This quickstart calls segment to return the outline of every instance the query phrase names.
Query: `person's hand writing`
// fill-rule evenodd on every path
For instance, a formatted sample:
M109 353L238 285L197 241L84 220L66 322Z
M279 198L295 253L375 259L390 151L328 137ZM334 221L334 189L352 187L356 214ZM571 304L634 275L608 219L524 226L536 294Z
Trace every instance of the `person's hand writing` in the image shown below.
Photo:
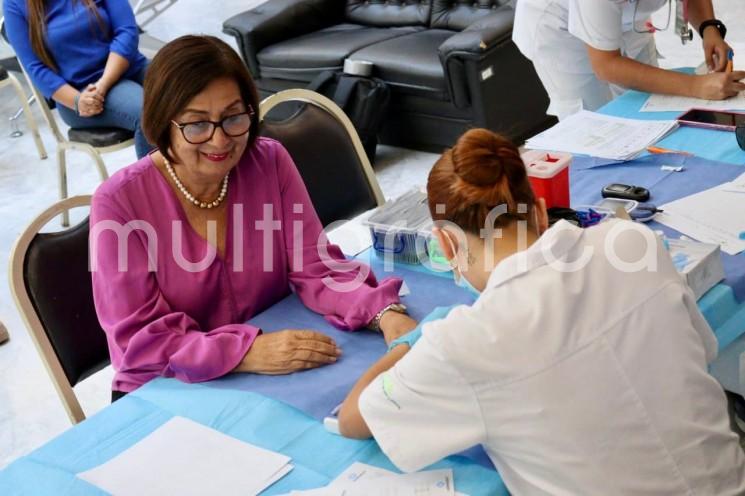
M284 330L259 335L255 339L251 347L234 371L273 375L288 374L299 370L310 369L336 362L341 353L333 339L321 333L309 330Z
M716 72L694 77L694 82L693 93L696 97L709 100L721 100L735 96L740 92L745 90L745 85L741 80L745 78L745 71L734 71L729 73L723 72Z
M89 85L86 89L80 92L77 106L78 114L82 117L91 117L99 114L103 111L104 99L97 91L94 85Z
M708 69L711 71L722 72L725 70L727 63L727 57L728 53L731 48L722 38L718 30L714 27L709 27L704 30L703 45L704 54Z
M386 344L390 344L392 341L414 329L417 325L417 321L405 314L393 311L387 311L381 316L380 323L380 328L384 336Z

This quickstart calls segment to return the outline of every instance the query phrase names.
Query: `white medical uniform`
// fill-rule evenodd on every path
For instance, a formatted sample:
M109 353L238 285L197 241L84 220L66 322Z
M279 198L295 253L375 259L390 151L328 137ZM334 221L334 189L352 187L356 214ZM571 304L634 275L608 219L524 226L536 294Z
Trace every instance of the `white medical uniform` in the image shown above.
M587 52L586 44L600 50L620 50L623 55L649 65L657 65L657 53L653 35L646 31L645 23L655 11L668 4L667 0L518 0L513 30L513 39L523 54L533 62L537 73L550 97L551 102L547 113L563 118L583 109L595 110L622 92L624 88L598 80L593 72ZM673 9L670 25L672 30L675 22ZM636 16L633 11L638 1Z
M642 231L654 236L646 227L617 219L583 231L561 220L526 251L504 260L494 269L483 292L473 306L456 306L445 319L425 324L421 338L393 368L381 375L361 393L359 409L383 451L400 470L414 471L481 442L513 495L675 495L745 495L745 458L736 435L730 429L725 394L706 366L716 355L717 341L661 243L652 240L651 258L657 265L657 271L622 272L612 266L613 254L628 264L641 259ZM548 265L546 253L565 263L581 260L587 249L594 253L584 269L567 273ZM633 230L611 243L616 249L608 255L604 244L620 226Z

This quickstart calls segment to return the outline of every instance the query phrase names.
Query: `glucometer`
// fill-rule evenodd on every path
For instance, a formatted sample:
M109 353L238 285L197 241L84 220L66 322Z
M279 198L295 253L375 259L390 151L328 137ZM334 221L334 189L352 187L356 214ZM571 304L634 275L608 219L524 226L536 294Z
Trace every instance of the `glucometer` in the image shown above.
M603 187L601 194L603 198L617 198L637 201L638 202L646 202L650 197L650 193L648 189L639 186L635 186L617 183L613 183Z
M343 404L339 404L331 411L329 415L324 418L323 423L324 426L327 431L340 436L338 421L338 414L342 405Z

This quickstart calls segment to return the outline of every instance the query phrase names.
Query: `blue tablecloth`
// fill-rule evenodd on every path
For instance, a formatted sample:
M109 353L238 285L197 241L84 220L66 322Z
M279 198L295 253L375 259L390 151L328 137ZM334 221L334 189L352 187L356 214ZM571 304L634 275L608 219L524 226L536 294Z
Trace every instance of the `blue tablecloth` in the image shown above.
M257 394L184 384L172 379L156 379L29 454L17 460L0 472L0 494L7 496L19 494L38 496L81 496L107 494L94 486L77 478L75 474L92 468L109 460L146 436L175 415L186 417L236 438L290 456L295 467L288 475L261 494L266 496L286 493L293 489L308 489L325 486L352 463L358 461L396 471L374 441L351 440L328 433L319 422L284 404ZM461 457L450 457L429 468L452 468L457 489L471 495L508 495L507 491L498 474Z

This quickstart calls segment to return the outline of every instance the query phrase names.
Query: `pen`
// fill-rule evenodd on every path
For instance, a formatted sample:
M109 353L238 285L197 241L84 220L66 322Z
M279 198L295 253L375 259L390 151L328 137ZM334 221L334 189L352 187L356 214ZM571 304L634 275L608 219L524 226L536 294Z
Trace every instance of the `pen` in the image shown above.
M726 72L732 72L733 70L733 64L734 50L730 49L727 54L727 59Z
M650 153L655 154L661 154L666 153L686 155L694 155L690 152L668 149L656 146L649 146L645 149Z

